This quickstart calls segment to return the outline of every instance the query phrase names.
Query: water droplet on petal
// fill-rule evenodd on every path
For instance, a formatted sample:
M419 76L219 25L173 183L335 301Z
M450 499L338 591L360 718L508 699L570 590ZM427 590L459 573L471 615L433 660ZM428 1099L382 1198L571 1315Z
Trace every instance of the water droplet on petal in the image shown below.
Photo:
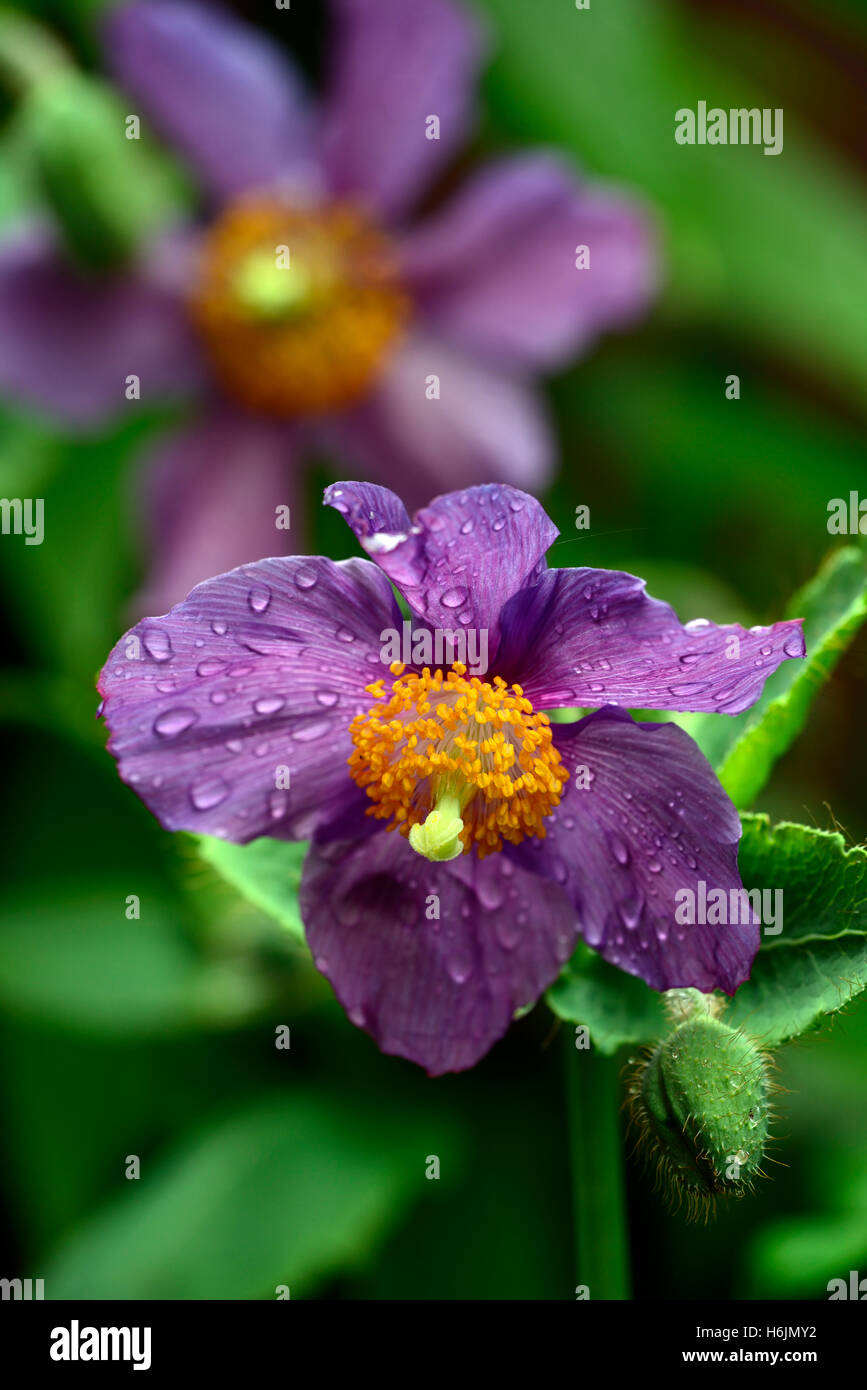
M257 714L266 715L277 713L285 704L283 697L276 695L271 695L256 700L253 705L253 709Z
M194 808L199 811L209 810L223 802L228 796L231 790L227 782L219 776L209 776L194 783L190 790L190 797Z
M271 590L266 586L256 586L249 591L248 596L248 604L252 612L259 614L265 613L271 601Z
M470 976L472 972L472 962L468 955L459 952L447 962L447 970L450 977L455 984L462 985Z
M609 843L613 854L618 864L624 867L629 863L630 856L628 847L621 837L614 833L609 834Z
M317 579L316 573L309 569L301 568L296 571L294 577L295 583L297 587L303 590L308 590L315 586Z
M440 601L443 606L450 609L455 609L462 606L467 600L468 596L468 589L461 587L454 587L444 591L440 597Z
M226 661L219 658L212 657L203 659L198 665L196 669L196 674L201 677L207 677L218 674L225 670L227 665Z
M155 661L162 662L170 660L174 654L168 634L163 629L151 628L146 631L143 637L143 644L147 652Z
M483 907L489 910L495 910L503 904L504 898L504 892L500 881L492 873L482 878L477 887L478 897Z
M347 894L336 899L335 906L335 915L342 925L351 926L357 924L361 917L362 907L356 895Z
M317 703L326 708L333 708L338 702L339 697L336 692L329 690L322 689L315 692L315 698Z
M508 916L497 918L495 922L495 933L498 941L504 950L509 951L516 949L520 942L523 934L517 922Z
M642 900L637 897L630 897L619 904L619 911L624 924L630 930L635 928L640 920L643 904Z
M333 726L328 722L316 722L311 724L300 725L292 730L291 737L297 742L312 742L331 732Z
M193 725L199 719L196 711L190 708L177 707L163 712L156 717L153 727L155 733L164 738L172 738L177 736Z
M549 864L551 872L555 880L562 885L566 883L569 877L568 867L562 859L557 856L550 858Z

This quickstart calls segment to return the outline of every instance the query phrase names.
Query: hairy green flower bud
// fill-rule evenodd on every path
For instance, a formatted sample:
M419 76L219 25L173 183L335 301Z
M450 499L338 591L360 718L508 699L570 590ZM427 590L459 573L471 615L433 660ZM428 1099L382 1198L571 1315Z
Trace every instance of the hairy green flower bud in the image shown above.
M693 991L675 991L668 1003L677 1025L640 1065L632 1080L631 1107L646 1154L657 1161L659 1178L672 1198L686 1199L690 1215L697 1216L721 1195L743 1195L762 1172L761 1163L767 1145L772 1084L769 1078L770 1060L743 1031L732 1029L717 1016L718 1003Z

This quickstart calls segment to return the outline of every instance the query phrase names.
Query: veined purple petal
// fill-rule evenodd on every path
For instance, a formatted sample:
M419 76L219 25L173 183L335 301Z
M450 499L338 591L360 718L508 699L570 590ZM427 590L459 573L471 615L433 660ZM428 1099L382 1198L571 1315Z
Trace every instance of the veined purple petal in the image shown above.
M193 0L129 0L109 13L106 30L106 53L115 78L139 104L163 136L192 162L213 194L221 199L284 179L306 184L313 176L311 121L303 83L287 56L256 29L243 23L220 5L197 3Z
M403 212L433 180L464 140L470 114L473 85L483 49L479 27L466 8L445 0L336 0L334 39L335 59L323 130L323 157L333 190L340 194L362 194L382 213L393 215ZM431 138L433 117L440 123L437 138Z
M402 491L417 506L437 491L476 482L499 480L534 490L549 480L556 451L546 413L537 392L526 382L422 333L415 333L400 344L373 394L358 408L334 421L330 428L343 456L356 461L365 475L399 481Z
M655 990L690 986L707 992L718 987L730 994L747 978L760 940L755 917L747 910L730 911L730 893L742 887L736 861L741 826L735 809L696 744L674 724L636 723L624 711L606 708L568 726L555 726L555 742L570 774L559 808L546 822L547 838L524 842L509 852L525 867L550 875L567 893L577 910L583 939L611 963L644 979ZM701 924L702 904L718 889L726 896L726 916L720 924ZM688 898L682 894L693 894L692 924L686 926Z
M93 427L134 407L125 395L128 375L139 376L142 397L153 400L181 396L200 382L200 358L189 330L181 299L148 275L148 268L98 279L87 277L63 258L49 229L38 227L20 232L0 247L0 392L77 427Z
M102 673L99 687L120 773L167 829L207 833L241 843L262 835L303 840L365 798L352 781L345 763L352 749L348 728L352 717L374 703L363 687L387 673L380 659L380 632L401 621L388 581L376 567L361 559L336 563L322 557L293 557L263 560L203 583L165 617L143 619L116 645Z
M517 1009L536 1000L567 960L576 940L576 914L556 883L537 878L498 854L480 862L474 855L437 865L417 856L402 836L384 831L365 842L312 846L305 863L300 895L302 915L317 966L331 982L351 1021L371 1033L382 1051L411 1059L433 1075L472 1067L506 1031Z
M324 501L340 510L366 550L403 594L413 612L435 629L487 631L488 654L492 657L497 649L500 613L507 600L538 579L547 549L558 533L539 503L528 495L510 487L487 484L440 496L416 513L408 533L404 524L399 531L371 532L372 520L389 517L390 523L400 518L397 499L385 489L344 481L327 488Z
M528 155L491 164L468 181L441 213L409 234L403 245L404 275L418 303L436 332L465 348L511 367L534 368L561 363L602 332L629 322L645 309L656 285L656 265L649 219L626 197L581 185L572 170L548 155ZM587 247L585 269L577 267L579 247Z
M700 618L682 625L670 605L647 597L643 580L622 572L576 569L546 571L535 588L511 602L502 617L503 639L500 652L501 675L519 681L536 708L617 704L629 707L736 714L750 707L760 695L765 681L784 660L805 655L800 619L747 630L736 624L718 626Z
M164 612L181 601L204 575L215 575L279 552L297 553L304 550L303 513L297 490L298 443L290 427L214 405L200 420L162 440L144 460L143 487L150 567L143 592L136 601L137 612ZM276 524L289 520L289 530Z

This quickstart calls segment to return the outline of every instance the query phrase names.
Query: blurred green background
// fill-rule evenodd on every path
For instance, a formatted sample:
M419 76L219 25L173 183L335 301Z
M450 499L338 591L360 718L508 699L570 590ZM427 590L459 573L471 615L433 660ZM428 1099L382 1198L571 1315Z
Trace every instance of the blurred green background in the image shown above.
M0 711L3 723L3 899L0 911L0 1276L45 1277L48 1297L270 1298L281 1283L301 1298L571 1298L578 1278L572 1245L562 1043L541 1004L473 1072L432 1082L351 1026L297 944L214 877L181 838L166 835L118 778L95 719L94 680L140 579L143 558L131 498L135 456L171 417L144 411L112 436L71 440L33 416L5 407L0 414L0 495L44 497L54 539L37 548L3 536L0 563L5 594ZM561 445L561 475L545 501L563 533L549 561L632 570L685 618L771 622L836 542L826 530L828 500L867 488L864 429L867 394L867 9L861 0L596 0L582 13L566 0L479 0L495 38L475 143L466 158L529 144L554 144L587 170L644 194L659 220L666 286L641 329L608 341L549 386ZM774 1180L703 1227L670 1214L636 1165L628 1169L635 1297L824 1297L827 1280L867 1265L867 1005L862 1000L823 1034L783 1049ZM777 767L757 809L846 833L851 843L867 838L867 759L861 726L867 702L867 641L861 635L816 703L808 730ZM785 154L772 160L753 148L678 148L673 139L674 110L706 97L709 104L784 107ZM51 26L86 66L97 62L93 30L102 0L39 0L22 7ZM346 555L346 531L316 505L321 485L341 473L338 460L323 460L306 497L315 550ZM323 67L323 5L292 5L292 47L314 78ZM27 208L8 107L0 145L0 217L7 223ZM283 42L288 28L272 4L233 6ZM590 505L591 531L574 530L575 506ZM725 378L740 376L741 400L726 400ZM141 920L125 919L127 895L140 897ZM125 1178L128 1155L141 1158L141 1180ZM275 1048L277 1026L291 1029L291 1048ZM440 1180L425 1178L430 1154L440 1158Z

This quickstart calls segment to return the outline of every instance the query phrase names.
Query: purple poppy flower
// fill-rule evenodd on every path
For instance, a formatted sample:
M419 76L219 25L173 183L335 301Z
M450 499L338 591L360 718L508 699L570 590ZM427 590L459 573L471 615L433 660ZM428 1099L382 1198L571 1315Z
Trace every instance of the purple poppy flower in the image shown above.
M634 722L624 707L737 712L749 707L782 660L805 654L799 621L748 630L698 621L682 625L669 605L647 598L642 581L621 572L546 569L544 554L558 533L539 503L511 486L483 485L437 498L411 521L399 497L379 485L343 482L327 489L324 500L343 514L372 561L281 556L238 568L198 586L165 617L143 620L113 649L98 685L120 773L165 826L246 842L258 836L311 840L301 886L301 910L313 955L353 1022L371 1033L383 1051L409 1057L434 1074L471 1067L506 1030L516 1010L536 1000L570 955L579 934L604 957L661 990L677 986L732 992L747 977L759 940L758 925L677 926L674 903L681 889L738 889L739 817L695 743L674 723ZM551 725L543 710L566 704L601 707L572 725ZM439 669L428 658L439 641L450 652ZM402 594L413 616L405 625L391 585Z
M655 264L647 218L629 198L585 181L547 153L505 158L470 177L433 215L413 224L408 215L462 146L484 43L468 12L445 0L334 0L333 62L328 94L317 110L285 54L217 5L183 0L133 0L108 15L106 48L111 70L140 113L197 171L211 217L206 226L170 228L146 247L133 269L100 282L75 275L45 228L22 233L0 253L0 388L82 427L93 427L123 408L126 375L139 374L143 398L197 391L205 410L155 458L148 496L157 553L150 612L180 599L195 578L275 551L275 507L295 501L287 488L309 450L335 450L371 479L400 480L422 500L437 489L495 477L537 487L551 470L553 450L544 412L530 382L535 373L562 364L604 330L626 326L644 309L654 288ZM589 246L589 268L576 269L577 246Z

